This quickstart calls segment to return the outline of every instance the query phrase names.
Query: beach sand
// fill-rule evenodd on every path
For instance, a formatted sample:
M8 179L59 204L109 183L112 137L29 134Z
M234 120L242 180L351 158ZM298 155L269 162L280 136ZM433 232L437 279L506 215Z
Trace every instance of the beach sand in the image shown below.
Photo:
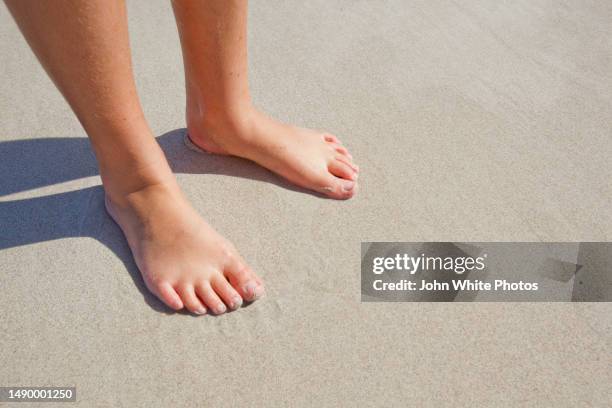
M26 45L5 7L0 7L0 362L0 385L76 386L78 402L70 407L247 406L610 406L612 323L611 304L537 303L360 303L360 245L362 241L600 241L612 240L612 24L611 1L378 1L252 1L249 25L250 80L255 103L284 121L333 131L348 146L361 169L359 195L346 202L323 199L296 188L245 160L197 154L183 146L184 94L180 48L169 1L129 1L130 30L136 78L146 115L191 202L217 230L230 240L266 282L267 298L220 318L171 313L146 291L119 229L103 211L102 190L92 153L83 130Z

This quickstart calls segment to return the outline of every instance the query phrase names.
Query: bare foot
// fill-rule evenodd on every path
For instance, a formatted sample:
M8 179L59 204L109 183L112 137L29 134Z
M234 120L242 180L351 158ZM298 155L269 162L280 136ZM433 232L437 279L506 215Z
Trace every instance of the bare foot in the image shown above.
M188 106L187 113L188 132L191 142L207 152L237 156L251 160L291 181L299 186L316 191L336 199L349 199L356 193L359 168L353 162L352 156L336 137L330 134L283 124L252 108L245 109L229 118L225 115L202 115L198 106Z
M261 281L245 263L232 245L205 222L186 200L173 178L169 177L167 182L155 183L113 199L106 195L106 209L123 231L148 288L167 305L174 310L185 308L196 314L204 314L209 310L216 314L239 308L244 300L253 301L263 295L264 289Z

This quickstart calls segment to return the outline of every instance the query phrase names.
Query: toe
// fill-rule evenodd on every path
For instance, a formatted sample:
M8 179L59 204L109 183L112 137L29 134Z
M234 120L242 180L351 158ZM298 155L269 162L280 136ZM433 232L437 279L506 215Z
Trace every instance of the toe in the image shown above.
M342 144L337 137L331 134L324 134L324 140L330 143L334 143L339 145L343 145Z
M330 173L329 176L325 182L324 187L320 188L322 192L331 198L338 199L348 199L352 197L355 193L357 189L357 185L355 181L345 179L336 177Z
M177 291L183 302L187 310L194 314L201 315L206 313L206 309L205 307L195 293L193 285L183 285L177 287Z
M328 169L330 173L337 177L353 181L357 179L357 173L349 164L344 161L337 159L333 159L328 165Z
M253 301L263 296L265 290L259 279L250 268L240 262L229 266L226 270L226 276L231 284L244 300L249 301Z
M345 156L350 160L352 161L353 157L352 156L344 146L334 144L334 150L338 153Z
M230 309L234 310L239 309L243 302L242 298L239 294L224 277L217 278L219 279L214 279L211 283L212 287L217 294Z
M225 313L227 309L225 305L213 289L208 281L206 281L196 286L195 290L199 298L205 303L209 310L213 311L216 314L221 314Z
M348 165L357 173L359 173L359 166L356 165L350 157L343 155L337 155L335 158L335 159L344 163Z
M159 297L158 298L164 302L167 306L174 310L178 310L183 309L184 305L181 299L173 287L167 282L164 282L153 285L150 290Z

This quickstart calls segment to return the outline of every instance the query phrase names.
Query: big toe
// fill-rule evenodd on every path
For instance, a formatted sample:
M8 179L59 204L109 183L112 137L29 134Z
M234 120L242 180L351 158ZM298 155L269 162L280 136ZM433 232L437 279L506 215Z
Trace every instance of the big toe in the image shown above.
M225 274L230 283L245 301L253 301L258 299L264 295L265 291L264 287L261 281L249 267L243 264L239 263L227 268Z
M349 199L355 194L357 189L357 185L356 181L346 179L329 174L329 178L327 176L325 186L320 190L325 194L331 198L340 199Z

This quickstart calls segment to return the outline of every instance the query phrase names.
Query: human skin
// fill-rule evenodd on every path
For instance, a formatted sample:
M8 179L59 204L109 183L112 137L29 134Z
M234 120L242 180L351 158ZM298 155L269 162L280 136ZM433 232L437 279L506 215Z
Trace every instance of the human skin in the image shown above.
M133 78L127 28L126 8L123 0L56 0L52 2L33 0L5 0L6 4L35 54L82 124L90 140L97 159L104 188L107 211L122 229L148 289L174 310L185 308L196 314L212 313L219 314L240 307L244 301L254 301L264 294L264 284L241 257L233 245L206 223L182 193L171 170L144 117ZM358 169L349 154L333 135L296 128L278 123L251 106L246 75L246 1L173 1L184 56L187 90L187 116L189 135L198 146L214 153L238 155L255 161L304 187L311 188L335 198L348 198L354 194Z
M359 168L353 162L353 158L337 137L329 133L300 128L284 124L272 119L254 107L249 94L247 52L247 20L248 4L246 0L214 0L202 1L174 0L173 6L181 41L184 64L187 101L186 116L189 136L192 142L208 152L233 155L252 160L302 187L307 188L337 199L347 199L355 194Z

